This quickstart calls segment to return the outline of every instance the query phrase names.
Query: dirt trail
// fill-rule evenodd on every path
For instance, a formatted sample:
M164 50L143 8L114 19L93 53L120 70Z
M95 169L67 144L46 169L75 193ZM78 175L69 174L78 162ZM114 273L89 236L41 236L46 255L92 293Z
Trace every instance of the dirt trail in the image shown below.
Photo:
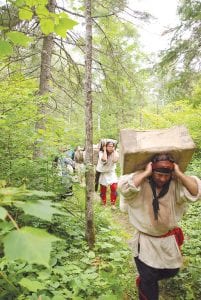
M116 207L118 208L112 212L113 218L115 223L121 226L122 230L129 234L128 235L132 237L134 233L134 229L133 225L131 225L128 218L128 214L123 212L119 209L119 203L117 203ZM94 199L99 202L100 202L100 198L99 194L95 192L94 195ZM110 206L109 201L108 201L107 205L108 207ZM108 200L109 198L109 193L108 195Z
M122 224L122 229L125 229L129 234L133 235L134 231L134 229L133 225L131 225L128 218L128 215L129 214L121 212L118 208L118 211L115 211L115 213L113 215L114 220L118 223Z
M115 223L127 234L126 239L127 243L128 241L129 246L131 246L132 241L135 229L134 229L133 225L131 225L129 221L128 214L123 212L119 209L119 203L117 203L116 207L118 208L112 212L112 217ZM94 195L94 199L99 202L100 202L100 198L99 194L95 192ZM108 200L107 206L108 208L110 205L109 201ZM108 198L109 200L109 192L108 194Z
M115 223L119 225L120 225L121 228L127 235L126 241L128 244L130 248L132 243L133 237L135 230L133 226L129 221L128 214L120 211L119 207L113 214L113 218Z

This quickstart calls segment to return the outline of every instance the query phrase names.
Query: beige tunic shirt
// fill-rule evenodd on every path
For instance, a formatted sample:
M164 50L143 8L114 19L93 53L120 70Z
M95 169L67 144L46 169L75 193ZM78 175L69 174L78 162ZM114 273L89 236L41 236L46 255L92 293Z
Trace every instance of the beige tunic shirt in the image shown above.
M186 210L187 200L194 201L198 200L201 195L201 182L197 177L193 176L198 183L199 191L197 196L192 196L183 185L182 185L176 180L172 180L169 187L168 193L159 199L159 203L158 220L155 220L152 206L153 196L151 188L147 178L140 187L136 188L133 179L136 173L131 174L120 177L118 185L127 207L130 222L133 224L137 231L134 237L133 248L134 256L138 256L141 261L155 268L179 268L182 264L182 256L177 244L174 236L170 236L162 238L156 238L166 233L170 230L178 226L178 224ZM140 246L140 250L138 254L138 243Z

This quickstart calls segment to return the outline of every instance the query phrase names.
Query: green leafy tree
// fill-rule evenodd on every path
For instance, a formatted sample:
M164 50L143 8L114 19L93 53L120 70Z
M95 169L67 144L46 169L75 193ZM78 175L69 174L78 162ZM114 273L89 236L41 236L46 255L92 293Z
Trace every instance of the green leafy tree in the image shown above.
M190 97L194 101L194 97L192 96L194 88L198 83L200 79L200 63L199 65L201 47L200 46L200 15L201 3L198 1L193 1L182 0L178 2L178 9L179 25L167 31L166 34L171 34L171 45L167 51L166 50L161 53L161 61L160 66L162 67L162 71L160 75L164 78L164 82L163 87L167 101L175 101Z

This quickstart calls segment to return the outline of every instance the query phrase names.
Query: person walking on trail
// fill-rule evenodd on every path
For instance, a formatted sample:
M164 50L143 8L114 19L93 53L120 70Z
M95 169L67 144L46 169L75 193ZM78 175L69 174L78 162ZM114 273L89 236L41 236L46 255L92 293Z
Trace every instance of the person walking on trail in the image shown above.
M158 281L175 276L178 272L182 264L182 256L180 248L184 240L182 229L178 227L178 221L180 221L186 209L186 200L195 201L201 197L201 180L195 176L186 176L180 169L178 164L176 164L170 154L163 153L155 155L151 161L147 164L145 169L128 175L123 175L120 179L118 184L120 192L123 196L128 208L128 212L130 221L137 230L133 242L134 258L139 275L136 280L139 293L139 299L144 300L159 300L159 292Z
M62 195L62 197L66 197L74 195L73 194L73 177L75 170L75 164L73 160L71 158L67 157L66 158L65 147L63 150L63 147L60 151L60 157L56 156L54 160L54 166L55 166L57 170L57 174L61 179L61 183L63 187L64 191Z
M102 146L102 150L99 151L99 156L97 165L96 170L97 174L99 175L97 179L100 185L100 195L102 203L105 207L106 201L107 187L110 186L110 199L112 207L112 209L116 209L115 205L117 198L117 184L118 180L116 172L116 164L118 160L119 156L117 151L115 149L115 143L112 141L108 141Z

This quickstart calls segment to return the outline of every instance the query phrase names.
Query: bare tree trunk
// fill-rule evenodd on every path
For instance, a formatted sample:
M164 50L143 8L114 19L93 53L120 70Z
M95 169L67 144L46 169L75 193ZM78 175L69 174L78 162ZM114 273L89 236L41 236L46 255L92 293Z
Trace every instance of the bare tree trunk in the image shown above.
M50 89L49 87L49 83L51 75L51 64L52 52L54 41L53 34L49 34L49 35L44 37L43 39L43 43L41 57L41 67L40 78L39 91L39 95L42 96L49 93ZM35 127L37 132L40 129L45 130L45 123L46 107L45 103L40 103L38 109L39 114L42 116L40 120L36 122ZM35 142L34 152L33 156L35 157L33 158L41 157L44 155L40 146L40 142L39 140ZM48 0L48 10L51 12L55 12L55 8L56 2L55 0Z
M102 104L102 99L99 100L98 115L98 129L97 127L99 133L101 130L101 118Z
M94 247L95 239L94 225L93 214L93 207L94 185L94 179L93 156L93 127L92 104L92 46L92 29L91 6L91 0L85 0L86 10L85 16L86 26L86 39L85 62L85 88L84 86L85 94L85 119L86 141L86 145L85 143L86 149L85 159L86 167L86 210L85 212L86 216L86 226L85 233L86 239L90 248Z

